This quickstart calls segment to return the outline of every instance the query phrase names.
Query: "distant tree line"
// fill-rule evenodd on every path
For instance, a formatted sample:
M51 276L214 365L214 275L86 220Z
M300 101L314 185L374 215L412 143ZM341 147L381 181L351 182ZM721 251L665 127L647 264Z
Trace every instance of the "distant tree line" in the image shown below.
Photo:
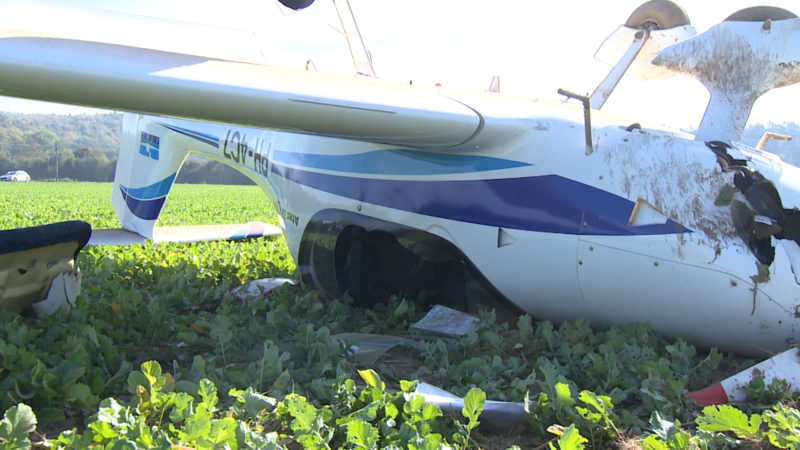
M115 113L88 115L22 114L0 112L0 174L10 170L26 170L34 181L64 179L80 181L113 181L120 141L122 114ZM199 157L190 157L184 164L176 181L180 183L232 184L253 184L248 178L235 170L222 164Z

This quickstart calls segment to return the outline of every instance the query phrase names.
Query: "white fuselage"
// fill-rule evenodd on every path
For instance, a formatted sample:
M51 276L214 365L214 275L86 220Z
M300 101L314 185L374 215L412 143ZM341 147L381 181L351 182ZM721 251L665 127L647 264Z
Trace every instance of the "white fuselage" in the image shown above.
M582 318L601 324L648 322L663 333L685 335L694 343L752 353L764 349L777 350L798 339L800 292L792 269L792 256L799 251L794 241L776 239L774 263L762 269L734 228L729 205L718 200L734 176L722 170L710 147L687 136L618 124L594 110L591 153L586 148L582 111L568 106L505 98L492 94L459 95L458 100L492 116L497 107L524 124L525 133L504 134L503 123L485 122L479 136L468 143L468 149L427 151L350 140L151 117L140 128L168 140L174 148L198 153L237 168L261 186L276 205L289 247L296 259L307 222L321 210L342 210L432 233L456 245L496 289L517 306L536 317L556 320ZM774 157L754 151L739 154L777 185L786 208L798 205L800 171Z

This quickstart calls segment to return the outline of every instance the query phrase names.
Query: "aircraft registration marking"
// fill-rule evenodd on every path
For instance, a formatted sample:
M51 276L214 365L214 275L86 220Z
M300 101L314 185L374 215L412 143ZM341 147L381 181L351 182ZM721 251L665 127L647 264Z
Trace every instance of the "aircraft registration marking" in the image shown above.
M247 143L247 135L233 130L228 130L227 134L222 146L222 152L224 157L229 160L242 166L247 167L247 159L250 158L252 162L252 170L266 178L268 173L269 161L265 147L265 140L257 138L252 146Z
M280 216L284 218L285 223L290 223L295 226L297 226L299 222L299 216L294 213L286 209L282 203L278 203L278 212Z

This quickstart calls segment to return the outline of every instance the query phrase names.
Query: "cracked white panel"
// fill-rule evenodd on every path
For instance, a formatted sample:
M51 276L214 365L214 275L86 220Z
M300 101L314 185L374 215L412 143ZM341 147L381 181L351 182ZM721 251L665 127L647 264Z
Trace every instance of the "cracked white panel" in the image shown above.
M624 196L630 199L642 199L667 217L693 231L690 238L698 244L717 251L722 240L736 235L728 206L715 206L716 198L726 185L732 185L732 173L724 173L717 162L715 154L703 144L676 138L662 133L646 130L634 130L622 141L614 145L598 146L598 156L603 157L603 164L608 167L607 182L621 190ZM682 258L679 246L675 246L676 257ZM686 239L684 234L679 240Z

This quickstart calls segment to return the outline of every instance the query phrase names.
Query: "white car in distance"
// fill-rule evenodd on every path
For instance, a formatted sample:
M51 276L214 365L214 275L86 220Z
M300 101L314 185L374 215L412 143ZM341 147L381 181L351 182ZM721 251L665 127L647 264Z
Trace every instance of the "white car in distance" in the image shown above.
M15 170L13 171L9 171L4 174L0 177L0 181L12 181L27 182L31 180L30 175L26 172L22 170Z

